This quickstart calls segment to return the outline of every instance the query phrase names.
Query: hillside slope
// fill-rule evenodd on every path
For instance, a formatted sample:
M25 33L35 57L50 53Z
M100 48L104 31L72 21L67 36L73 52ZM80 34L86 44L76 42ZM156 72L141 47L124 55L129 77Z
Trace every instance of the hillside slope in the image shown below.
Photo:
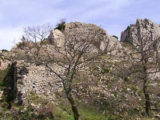
M35 56L37 48L33 42L28 42L22 45L21 43L8 52L4 50L1 54L5 60L1 60L1 65L10 64L8 67L1 67L0 74L3 77L0 77L1 84L1 92L4 93L1 97L1 106L2 104L0 116L2 118L7 117L8 120L12 119L19 120L43 120L47 119L60 120L73 120L73 114L70 105L65 96L62 81L58 78L56 74L49 70L44 63L49 59L53 59L65 61L57 51L56 45L63 53L65 46L65 39L74 37L74 39L80 43L85 39L93 41L90 48L88 55L99 54L93 61L85 62L79 70L74 78L72 87L73 89L72 93L80 112L80 120L138 120L140 119L145 120L150 118L145 117L143 88L142 90L143 83L139 77L141 75L139 71L141 70L137 61L139 57L139 53L134 54L136 49L132 46L137 42L136 32L139 28L142 30L140 34L143 36L148 35L152 40L160 35L159 29L159 25L155 24L148 20L137 20L137 24L129 26L123 33L122 31L121 41L118 41L118 39L107 34L105 30L95 25L76 22L66 24L64 31L56 30L52 30L48 38L40 44L40 48L38 58L39 63L35 63ZM158 114L160 107L160 87L159 72L149 75L150 80L148 84L149 91L152 103L151 105L152 113L151 117ZM61 65L53 62L49 66L60 74L65 72ZM15 90L14 95L10 97L10 91ZM45 41L53 41L53 45ZM8 81L7 86L5 83L6 79ZM16 66L16 70L12 68Z

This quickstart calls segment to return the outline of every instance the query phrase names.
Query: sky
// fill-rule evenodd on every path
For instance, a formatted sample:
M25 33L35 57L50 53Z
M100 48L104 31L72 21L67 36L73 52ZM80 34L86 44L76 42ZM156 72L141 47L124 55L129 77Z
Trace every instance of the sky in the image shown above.
M97 25L105 29L109 35L115 35L120 37L121 32L126 29L127 26L135 23L137 18L142 19L147 18L157 23L160 23L160 16L159 12L160 10L159 3L160 5L160 0L0 0L0 49L11 49L20 39L23 33L23 28L29 26L33 26L45 24L50 24L54 26L62 19L64 19L68 22L73 22L75 21L87 23L92 23Z

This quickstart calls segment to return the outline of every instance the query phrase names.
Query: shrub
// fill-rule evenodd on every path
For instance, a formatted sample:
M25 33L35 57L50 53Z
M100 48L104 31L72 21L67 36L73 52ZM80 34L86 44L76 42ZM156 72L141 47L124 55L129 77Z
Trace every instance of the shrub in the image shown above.
M4 84L4 79L8 71L8 68L4 70L0 70L0 86L2 87Z
M44 45L45 45L49 44L48 40L44 40L39 44Z
M13 64L9 66L7 71L6 76L5 75L3 82L4 82L3 86L4 84L4 92L3 97L5 98L3 98L8 104L8 108L12 107L11 106L11 104L14 100L16 96L16 88L15 84L16 80L15 78L16 64L18 63L15 62L13 63L11 63Z
M111 71L107 68L105 68L102 70L102 74L109 73Z
M54 29L57 29L63 32L65 29L65 23L67 23L63 20L59 23L58 23L56 28Z
M117 39L119 38L115 35L111 36Z
M43 119L48 118L54 119L52 118L54 118L54 114L56 110L56 106L52 103L50 102L45 105L41 105L39 109L37 110L38 114L38 117L42 119L43 117Z
M17 44L17 48L23 49L26 45L26 42L20 42Z
M4 49L2 49L2 52L8 52L8 50Z

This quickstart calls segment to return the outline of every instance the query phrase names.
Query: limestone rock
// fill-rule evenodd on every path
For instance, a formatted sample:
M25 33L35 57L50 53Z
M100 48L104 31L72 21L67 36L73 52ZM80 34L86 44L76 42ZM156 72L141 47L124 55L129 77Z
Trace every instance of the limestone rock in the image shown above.
M55 29L51 31L49 36L48 39L50 42L51 44L53 42L55 44L59 47L63 47L64 45L64 38L65 40L64 35L60 30L56 29Z
M65 29L63 32L62 32L58 30L52 30L49 36L48 40L53 41L58 47L62 47L63 48L65 40L65 38L74 39L72 40L80 41L80 42L87 39L92 45L91 49L90 51L94 52L101 51L105 51L107 47L113 45L115 41L107 34L105 30L101 28L96 25L92 24L89 24L77 22L73 22L66 24ZM109 42L111 43L109 46Z
M119 41L124 42L128 42L134 45L137 45L139 42L138 38L140 37L148 44L154 40L156 40L159 36L160 38L160 25L152 22L152 21L148 19L143 19L145 20L138 19L136 22L136 24L132 24L129 26L128 26L126 30L121 33L121 40Z
M6 60L3 54L3 52L0 56L0 70L3 70L7 68L10 63L10 61Z
M58 91L62 89L62 85L61 82L56 75L52 73L44 66L37 66L34 64L24 64L24 62L22 61L18 61L17 68L17 77L18 75L17 84L17 98L21 99L24 105L26 106L28 105L27 96L30 92L34 92L39 95L41 94L45 95L48 100L54 100L54 97L53 97L56 91ZM54 70L62 72L60 67L59 66L53 65Z
M86 39L88 40L86 41L91 41L91 42L96 49L104 51L107 45L106 45L109 39L109 36L104 29L101 28L96 25L92 24L88 24L77 22L72 22L68 24L66 24L65 31L65 32L69 38L70 37L75 36L76 40L78 41L82 41Z

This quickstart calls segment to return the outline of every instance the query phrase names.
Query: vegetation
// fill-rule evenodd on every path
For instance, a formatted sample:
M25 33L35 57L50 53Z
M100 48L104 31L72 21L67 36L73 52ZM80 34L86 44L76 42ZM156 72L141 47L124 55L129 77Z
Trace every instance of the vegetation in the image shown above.
M10 52L8 50L4 49L2 49L2 52Z
M15 75L16 69L16 62L14 63L5 70L6 72L5 76L2 81L3 81L3 88L4 86L3 93L3 102L4 100L7 104L7 107L10 108L12 103L14 100L16 96L16 88L15 84L16 80L16 73Z
M140 57L139 58L137 61L137 63L133 63L132 65L137 67L135 68L141 68L137 71L133 73L136 73L136 75L135 77L141 81L142 81L142 89L144 96L145 107L145 111L146 115L150 116L151 114L151 96L148 89L152 80L149 76L150 75L152 75L158 72L159 72L157 65L159 65L160 64L158 58L159 60L157 45L157 40L158 42L160 38L152 39L154 38L148 38L148 36L147 35L141 36L141 31L139 27L137 30L138 37L137 42L138 43L133 44L134 48L134 49ZM152 61L149 59L153 59ZM132 57L133 59L135 58L133 57ZM152 55L155 54L157 55ZM149 71L152 70L151 72Z
M114 38L118 39L118 36L114 35L111 37L115 37Z
M0 86L1 89L4 85L4 79L7 74L8 70L8 68L4 70L0 70L0 84L1 88Z
M61 20L61 22L57 24L56 28L54 29L57 29L63 32L65 29L65 24L66 24L65 20Z
M27 105L23 106L15 101L16 89L15 84L16 80L15 75L17 71L15 62L5 70L0 70L0 90L4 92L2 98L0 101L0 119L13 120L136 120L134 119L143 120L151 120L154 114L159 112L160 104L159 94L160 83L158 78L152 80L149 75L153 75L158 72L159 60L157 52L157 48L154 43L147 47L143 40L145 38L139 37L138 40L138 44L134 46L129 43L122 43L122 46L130 49L131 53L126 57L129 59L121 59L111 55L107 54L107 48L105 53L92 53L89 51L91 47L93 37L84 39L83 43L75 38L80 38L79 34L76 36L71 33L69 37L64 31L65 37L64 44L64 48L57 47L56 45L51 44L46 40L46 36L43 36L43 32L45 31L45 35L49 33L47 28L47 32L41 28L28 27L25 31L25 35L22 37L22 41L17 46L21 51L14 51L16 57L12 60L23 60L30 64L41 65L45 68L45 70L54 75L53 80L55 79L55 76L61 80L62 85L60 86L62 89L55 92L54 95L48 97L53 97L53 101L44 94L38 94L33 90L27 91L25 100L27 101ZM50 54L46 49L45 53L46 57L44 61L40 55L42 49L47 46L52 46L51 52L54 54ZM65 28L65 22L63 21L55 27L63 32ZM56 52L60 57L60 58L53 56ZM57 65L62 70L60 71L56 69ZM153 57L155 61L150 61ZM152 85L156 83L156 87ZM155 57L152 53L156 54Z

